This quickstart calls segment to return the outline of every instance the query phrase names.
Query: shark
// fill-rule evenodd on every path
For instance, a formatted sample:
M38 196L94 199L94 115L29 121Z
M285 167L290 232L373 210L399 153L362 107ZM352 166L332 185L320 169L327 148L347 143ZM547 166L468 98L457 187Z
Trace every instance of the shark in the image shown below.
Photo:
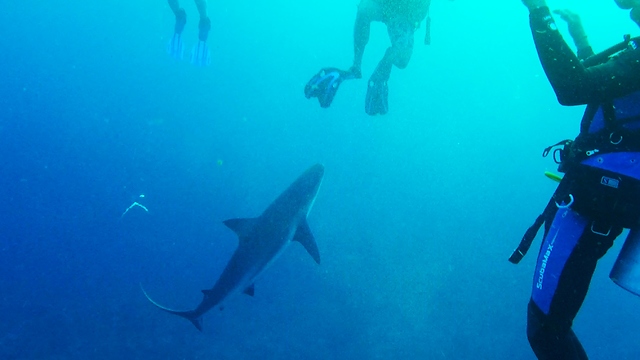
M142 287L142 292L151 303L162 310L187 319L199 330L203 330L203 315L211 309L222 305L227 299L238 293L254 296L256 279L279 257L291 242L299 242L319 265L320 257L318 248L307 221L307 217L315 201L324 176L324 165L316 164L306 170L256 218L239 218L224 220L224 224L236 233L240 243L211 289L202 290L203 299L195 309L183 311L171 309L161 305L152 299Z

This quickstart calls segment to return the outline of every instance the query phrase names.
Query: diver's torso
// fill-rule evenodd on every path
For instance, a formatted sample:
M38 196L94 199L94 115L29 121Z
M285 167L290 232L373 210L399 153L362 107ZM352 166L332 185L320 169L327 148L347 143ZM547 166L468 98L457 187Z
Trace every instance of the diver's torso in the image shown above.
M428 13L431 0L372 0L379 4L382 8L385 18L390 20L395 19L401 19L405 21L419 23L425 18Z

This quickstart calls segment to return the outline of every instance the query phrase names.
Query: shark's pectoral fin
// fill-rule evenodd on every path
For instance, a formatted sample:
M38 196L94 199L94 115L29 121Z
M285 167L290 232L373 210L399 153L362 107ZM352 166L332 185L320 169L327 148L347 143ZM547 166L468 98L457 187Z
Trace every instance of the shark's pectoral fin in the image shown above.
M230 219L223 221L225 225L236 233L239 238L243 238L247 236L258 220L257 218L233 218L235 219Z
M253 297L255 292L255 288L254 284L252 284L244 290L244 294L246 294Z
M318 248L315 240L312 234L306 219L299 224L299 225L293 238L293 241L296 241L302 244L307 251L318 264L320 264L320 257Z

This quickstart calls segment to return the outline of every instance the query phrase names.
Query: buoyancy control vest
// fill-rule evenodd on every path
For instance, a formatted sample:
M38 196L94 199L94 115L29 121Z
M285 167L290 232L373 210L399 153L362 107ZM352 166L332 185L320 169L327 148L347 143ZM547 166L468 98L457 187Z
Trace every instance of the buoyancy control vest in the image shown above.
M560 204L570 205L573 209L605 225L605 230L614 226L631 228L640 224L640 181L637 177L625 175L611 169L604 169L598 166L597 161L591 161L593 157L611 153L640 153L640 91L600 104L589 104L582 119L579 136L574 140L564 140L543 150L544 158L551 153L554 160L558 165L558 171L566 173L543 212L526 232L517 248L508 260L516 265L527 252L538 231L543 224L552 220ZM640 46L640 37L632 38L626 35L624 41L602 52L585 59L582 65L589 67L603 64L624 51L635 50Z

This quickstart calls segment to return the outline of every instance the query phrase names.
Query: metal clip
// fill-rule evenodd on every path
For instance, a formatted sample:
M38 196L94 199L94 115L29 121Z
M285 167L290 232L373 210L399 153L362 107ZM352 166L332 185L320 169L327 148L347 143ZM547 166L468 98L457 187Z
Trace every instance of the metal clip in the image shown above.
M599 152L599 150L597 149L592 149L594 150L589 150L584 153L588 156L591 156Z
M556 201L555 203L559 210L560 209L568 209L574 202L574 198L572 194L567 195L569 196L570 200L568 204L564 205L558 204Z
M591 232L597 235L604 236L604 237L608 236L611 232L612 228L610 225L606 233L597 231L594 228L595 222L592 222L591 227Z
M619 135L619 140L615 141L612 140L612 138L614 134L615 133L611 133L610 136L610 143L614 145L617 145L621 143L623 139L623 136L621 135Z

